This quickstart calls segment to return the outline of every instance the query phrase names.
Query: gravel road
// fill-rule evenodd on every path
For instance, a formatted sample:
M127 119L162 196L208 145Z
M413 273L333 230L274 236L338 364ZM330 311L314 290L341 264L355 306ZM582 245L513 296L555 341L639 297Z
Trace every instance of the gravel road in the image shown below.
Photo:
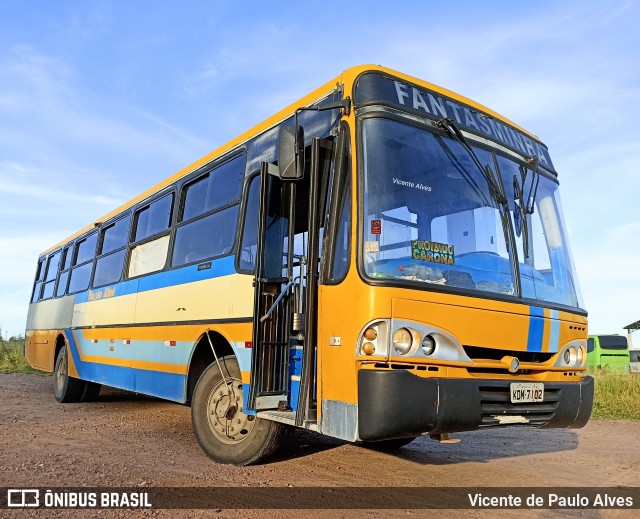
M451 487L640 486L640 423L627 421L593 421L581 430L492 429L454 435L462 442L445 445L423 437L392 454L380 452L301 430L290 430L274 458L262 465L242 468L215 464L201 452L192 433L188 407L130 393L104 389L97 402L81 404L57 404L53 397L52 376L35 374L2 374L0 380L0 486L35 487L80 486L131 487L301 487ZM299 517L388 517L425 516L431 512L423 510L224 510L81 511L63 510L47 511L48 516L70 517L75 515L109 517ZM608 510L564 511L542 510L528 511L502 511L485 512L486 517L550 517L565 516L596 517L633 517L638 511ZM469 510L444 510L430 513L448 517L478 517L477 511ZM10 517L36 516L37 511L5 511L0 513Z

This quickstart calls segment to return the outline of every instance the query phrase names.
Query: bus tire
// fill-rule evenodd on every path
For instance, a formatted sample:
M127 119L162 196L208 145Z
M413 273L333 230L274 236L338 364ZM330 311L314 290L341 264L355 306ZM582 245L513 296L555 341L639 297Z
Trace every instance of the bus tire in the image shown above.
M64 403L79 402L84 392L86 383L84 381L68 376L68 355L66 347L62 347L57 354L54 370L54 395L57 402Z
M192 423L195 436L202 450L216 462L241 466L254 464L273 453L279 445L284 429L282 424L258 418L244 413L243 388L239 366L234 356L227 356L220 359L220 369L215 361L203 371L196 385L192 400Z
M101 388L101 384L87 381L85 384L85 388L79 401L86 402L92 402L96 400L100 392Z
M396 450L409 444L415 440L417 436L409 437L392 439L376 441L369 441L363 442L366 447L371 449L385 451L389 451Z

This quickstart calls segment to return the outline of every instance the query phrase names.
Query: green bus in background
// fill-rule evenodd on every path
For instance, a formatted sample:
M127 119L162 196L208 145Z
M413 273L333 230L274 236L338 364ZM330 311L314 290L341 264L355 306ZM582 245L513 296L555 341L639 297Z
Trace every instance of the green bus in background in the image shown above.
M587 366L591 368L594 372L602 371L624 373L629 373L630 357L627 339L625 336L617 335L589 335L587 343Z

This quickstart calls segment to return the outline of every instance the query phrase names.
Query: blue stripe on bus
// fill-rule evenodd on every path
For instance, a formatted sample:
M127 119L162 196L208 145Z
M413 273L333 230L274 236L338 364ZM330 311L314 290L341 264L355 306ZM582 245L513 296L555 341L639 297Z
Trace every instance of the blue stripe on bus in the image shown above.
M81 361L74 335L70 330L66 330L65 335L68 341L70 351L78 374L81 379L98 383L103 383L110 386L146 394L182 403L186 402L186 388L187 376L183 375L149 370Z
M75 304L90 302L90 294L100 293L100 300L105 298L104 292L108 289L113 290L114 294L108 297L116 297L178 285L182 284L225 276L236 273L234 256L228 256L215 260L211 260L211 267L202 270L198 269L198 264L148 275L137 279L125 281L112 285L79 293L75 297Z
M544 309L532 306L530 308L530 315L528 335L527 346L527 351L538 352L542 352L542 344L544 329Z
M559 312L556 310L550 310L550 335L549 352L556 353L559 349L560 331L560 327Z

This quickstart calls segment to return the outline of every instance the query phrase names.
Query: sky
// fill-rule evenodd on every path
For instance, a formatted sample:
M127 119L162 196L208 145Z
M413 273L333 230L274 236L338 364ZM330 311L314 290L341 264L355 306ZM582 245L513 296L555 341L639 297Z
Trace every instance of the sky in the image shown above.
M640 2L561 1L511 2L490 1L406 2L353 1L263 2L241 1L71 1L0 0L0 325L6 336L23 332L38 254L354 65L376 63L433 82L482 103L539 136L548 147L559 175L565 218L592 333L625 333L622 327L640 319L640 123L640 30Z

